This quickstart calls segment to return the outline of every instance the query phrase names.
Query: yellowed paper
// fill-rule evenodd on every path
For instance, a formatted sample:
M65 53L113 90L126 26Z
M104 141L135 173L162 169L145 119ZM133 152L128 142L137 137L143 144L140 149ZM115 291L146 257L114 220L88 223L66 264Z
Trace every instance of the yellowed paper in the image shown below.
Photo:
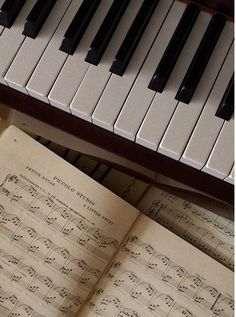
M43 137L63 146L68 147L74 150L89 156L103 160L109 164L107 165L111 165L125 168L125 171L129 172L132 174L136 175L137 173L144 176L148 179L155 180L156 174L153 170L146 168L123 157L115 154L111 152L93 144L83 140L53 126L18 111L14 110L11 117L10 123L26 131L30 131L32 133L43 136Z
M137 206L138 209L179 236L229 268L233 271L234 265L234 222L226 219L176 196L154 187L150 187Z
M168 317L205 317L216 316L233 317L233 273L226 268L149 218L144 215L140 215L125 242L104 276L96 288L92 298L79 314L79 317L96 317L100 316L107 317L151 317L155 316Z
M16 128L11 126L0 139L0 316L27 316L34 317L43 316L48 317L75 316L101 276L126 234L138 215L138 211L98 184Z

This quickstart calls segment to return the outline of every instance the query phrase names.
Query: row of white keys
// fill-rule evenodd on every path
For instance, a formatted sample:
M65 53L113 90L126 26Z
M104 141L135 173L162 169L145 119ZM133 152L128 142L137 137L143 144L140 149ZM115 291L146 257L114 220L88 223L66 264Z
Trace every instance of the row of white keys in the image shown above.
M233 168L231 170L230 175L225 178L225 181L231 184L234 184L234 165Z
M177 107L159 146L158 151L159 152L174 159L179 160L190 137L193 129L197 121L211 89L214 83L233 40L233 23L227 22L216 45L212 55L191 101L187 106L185 103L180 102Z
M214 115L223 96L229 82L231 78L233 70L232 71L234 56L233 44L228 54L218 77L211 92L198 121L191 136L186 148L180 161L186 164L194 167L200 169L204 166L207 160L214 145L216 139L223 125L224 120Z
M84 119L91 122L92 121L91 116L94 109L103 91L105 86L111 75L109 69L112 63L113 59L127 32L142 3L142 0L137 0L130 3L123 16L100 62L98 66L90 65L88 70L71 104L71 112L75 115ZM92 92L90 91L92 86Z
M234 119L233 115L229 121L225 121L221 131L217 139L212 151L206 164L202 170L207 173L212 175L220 179L223 179L229 175L232 169L234 161Z
M70 24L82 1L83 0L73 0L65 14L42 56L26 86L27 91L30 95L47 103L49 103L47 96L50 90L54 83L56 78L60 71L68 56L69 55L59 50L59 48L65 32Z
M137 78L123 106L114 126L114 132L130 140L134 140L138 129L155 95L154 91L147 88L153 74L153 71L160 61L163 54L177 26L186 6L184 3L179 2L175 2L170 11L157 37Z
M114 123L119 113L134 82L150 48L153 43L164 20L173 2L172 0L161 0L158 4L149 23L133 56L123 76L122 77L112 74L96 107L92 115L92 122L108 130L113 131Z
M69 56L59 74L50 92L48 97L51 105L55 106L63 110L63 111L70 112L69 106L84 76L89 67L89 63L85 62L84 60L86 56L88 48L92 41L101 23L108 11L112 2L110 1L102 1L95 13L88 27L79 44L77 49L74 54ZM88 88L91 90L92 85Z
M58 0L55 4L53 9L49 15L36 39L34 39L27 37L19 50L8 71L5 76L5 80L6 80L9 86L15 89L27 94L26 85L29 79L42 55L51 38L67 9L72 0Z
M24 41L25 37L22 33L24 26L25 19L34 5L36 0L27 1L20 12L10 29L5 27L0 37L0 83L7 85L6 81L4 80L4 76L11 64L17 52Z
M175 97L177 91L192 59L211 18L210 14L205 12L201 12L193 28L177 62L175 66L164 90L161 94L157 92L146 115L137 134L135 142L156 151L170 119L178 103Z

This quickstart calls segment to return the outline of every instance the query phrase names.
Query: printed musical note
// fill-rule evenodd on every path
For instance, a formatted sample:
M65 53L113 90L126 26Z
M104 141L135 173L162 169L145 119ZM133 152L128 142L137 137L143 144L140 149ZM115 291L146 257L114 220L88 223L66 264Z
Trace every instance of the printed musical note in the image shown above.
M17 282L21 281L20 282L21 285L25 285L25 287L30 284L32 280L36 275L36 270L32 267L31 266L22 264L12 275L11 278L12 281Z
M16 176L9 175L2 184L3 188L8 191L7 195L10 200L10 202L21 209L28 211L31 215L45 222L49 226L53 228L82 248L106 262L110 259L114 251L118 246L118 241L112 237L106 237L99 228L91 226L88 222L81 217L73 218L70 211L66 208L57 205L53 199L44 194L40 193L40 191L30 184L27 184ZM24 241L23 237L18 237L19 241ZM23 227L26 224L20 223ZM30 250L32 252L32 246Z
M171 285L174 285L176 288L182 280L186 273L185 269L180 266L176 265L172 265L174 266L169 266L162 275L162 280L169 283L171 282Z
M110 266L108 271L105 275L107 279L111 280L114 289L119 289L123 292L127 293L130 299L140 304L144 307L150 312L150 311L156 316L160 316L164 317L171 316L173 311L175 317L180 310L181 306L174 298L158 289L157 285L160 285L160 283L153 285L143 279L134 272L128 270L122 263L118 262L113 262ZM175 275L183 277L186 271L182 267L178 266L173 266L173 270L175 270ZM104 292L102 288L99 289L99 284L98 287L94 293L94 298L104 296ZM183 311L187 311L187 309L182 307ZM105 303L109 300L106 298ZM104 299L103 301L100 303L104 303Z
M157 312L162 316L167 316L170 312L172 308L176 305L174 300L170 295L157 292L148 305L148 309L153 312Z
M5 264L5 269L4 274L5 278L8 277L10 284L15 283L22 288L22 291L27 290L30 294L34 296L39 300L45 302L58 310L68 313L68 316L74 316L80 306L85 300L80 296L73 295L70 290L60 286L55 285L53 280L49 277L40 274L37 269L31 266L24 263L19 259L15 258L15 260L8 255L3 252L1 257L0 255L0 263L7 263L11 262L16 263L14 272L11 274L12 270L13 272L11 265ZM10 296L3 296L0 290L0 302L7 302L8 308L12 304L12 310L15 303L16 305L16 297ZM1 279L1 270L0 272L0 281Z
M37 216L38 218L43 219L50 213L52 208L54 204L53 200L47 196L41 196L41 195L38 197L30 204L28 208L29 212Z
M125 284L127 289L129 289L131 291L136 283L137 283L138 279L138 278L133 272L129 271L124 271L119 274L115 274L116 278L115 278L113 283L115 287L120 287L124 285L122 284ZM110 272L111 273L112 273L111 269ZM111 276L114 277L114 275Z
M219 298L215 304L212 310L214 315L217 316L223 317L228 316L233 317L234 315L234 302L232 298L228 296L220 295Z
M147 263L146 266L147 269L153 271L156 275L161 276L166 269L170 261L170 259L164 255L155 253L150 259Z
M112 296L104 296L100 301L100 303L96 306L94 308L95 315L106 316L112 316L110 317L117 316L118 311L121 306L121 302L120 302L119 298Z
M4 208L0 203L0 219L2 217L5 211L4 212Z
M184 307L177 307L171 312L171 316L173 317L177 317L181 316L186 317L194 317L193 313L186 308Z
M52 210L47 216L45 220L45 222L49 225L50 225L57 230L61 231L68 222L71 217L69 210L63 207L59 207L55 205L52 209Z
M129 257L132 262L136 263L155 276L160 281L169 285L177 290L179 294L186 296L194 302L203 307L211 310L218 300L220 292L217 288L208 284L196 275L189 272L183 267L179 265L164 255L160 253L151 246L142 241L137 237L128 236L126 243L122 248L120 252ZM124 289L127 291L132 288L132 284L130 287L130 281L123 275L121 276L118 272L122 270L122 264L116 265L114 263L110 266L110 270L106 274L107 277L114 280L114 286L123 287L125 283ZM143 304L148 303L148 297L146 292L148 292L152 295L156 293L155 289L151 285L150 287L146 284L139 284L139 277L135 281L135 293L132 289L133 298L137 299L142 295L141 303ZM139 290L138 285L147 285L144 291ZM147 245L150 251L148 259ZM126 271L123 268L123 272L127 275ZM134 274L132 271L128 274ZM231 315L226 315L227 317L231 317Z
M23 248L27 249L29 245L33 240L36 236L37 235L36 230L35 230L31 227L26 226L26 227L21 228L16 231L11 237L11 239L13 242L19 246L23 247Z
M182 306L175 301L172 297L167 294L162 293L155 290L154 296L148 296L152 297L149 301L144 299L143 292L136 292L132 299L139 302L142 306L146 308L149 313L151 312L153 316L159 316L163 317L172 316L183 316L194 317L194 314L187 308ZM114 317L120 316L125 317L129 316L132 317L141 317L141 315L136 311L132 309L128 308L123 305L121 300L117 296L104 293L104 290L97 288L94 292L93 296L88 304L93 310L95 314L95 316ZM127 291L124 285L123 290ZM143 289L145 291L145 285Z
M46 317L33 309L33 308L27 305L27 304L20 301L15 294L9 292L4 290L2 285L0 283L0 309L1 317L24 317L28 316L33 317Z
M4 214L0 219L0 232L6 236L6 237L10 237L15 233L17 229L20 225L21 223L20 218L13 214Z
M165 192L157 188L151 188L141 201L138 207L145 212L148 216L186 240L204 252L231 269L234 269L233 257L234 253L233 248L234 226L232 221L223 218L216 215L205 209L192 204L180 198ZM231 248L224 249L219 247L221 245L231 245Z

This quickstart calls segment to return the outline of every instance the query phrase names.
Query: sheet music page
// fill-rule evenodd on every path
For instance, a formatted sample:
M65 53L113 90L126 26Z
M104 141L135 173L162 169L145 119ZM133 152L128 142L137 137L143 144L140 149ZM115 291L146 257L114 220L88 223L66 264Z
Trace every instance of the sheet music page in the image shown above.
M75 316L97 282L138 215L138 211L54 154L49 151L15 127L11 127L0 137L0 316L23 317L46 317Z
M207 317L214 316L233 317L233 272L228 269L194 247L154 221L141 214L132 228L125 242L120 249L109 268L98 284L91 299L78 315L80 317L165 317Z
M138 209L185 240L194 245L205 253L212 257L232 270L234 267L234 222L224 218L196 205L192 204L185 200L155 187L150 187L137 206Z

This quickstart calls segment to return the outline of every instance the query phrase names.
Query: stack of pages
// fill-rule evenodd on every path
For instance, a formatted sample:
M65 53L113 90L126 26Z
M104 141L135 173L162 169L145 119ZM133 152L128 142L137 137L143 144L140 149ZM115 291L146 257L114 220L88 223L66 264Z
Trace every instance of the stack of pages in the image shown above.
M233 282L232 261L219 259L215 260L178 236L186 237L178 232L174 233L154 221L86 175L13 126L10 126L0 137L0 316L22 317L26 316L35 317L88 317L92 316L117 317L174 317L213 316L232 317L234 308L233 293ZM157 201L146 210L155 219L155 212L159 207ZM191 230L197 230L196 224L188 226L188 236L191 237ZM167 206L162 206L162 211L166 210L166 215L170 212ZM207 237L205 232L202 237Z

